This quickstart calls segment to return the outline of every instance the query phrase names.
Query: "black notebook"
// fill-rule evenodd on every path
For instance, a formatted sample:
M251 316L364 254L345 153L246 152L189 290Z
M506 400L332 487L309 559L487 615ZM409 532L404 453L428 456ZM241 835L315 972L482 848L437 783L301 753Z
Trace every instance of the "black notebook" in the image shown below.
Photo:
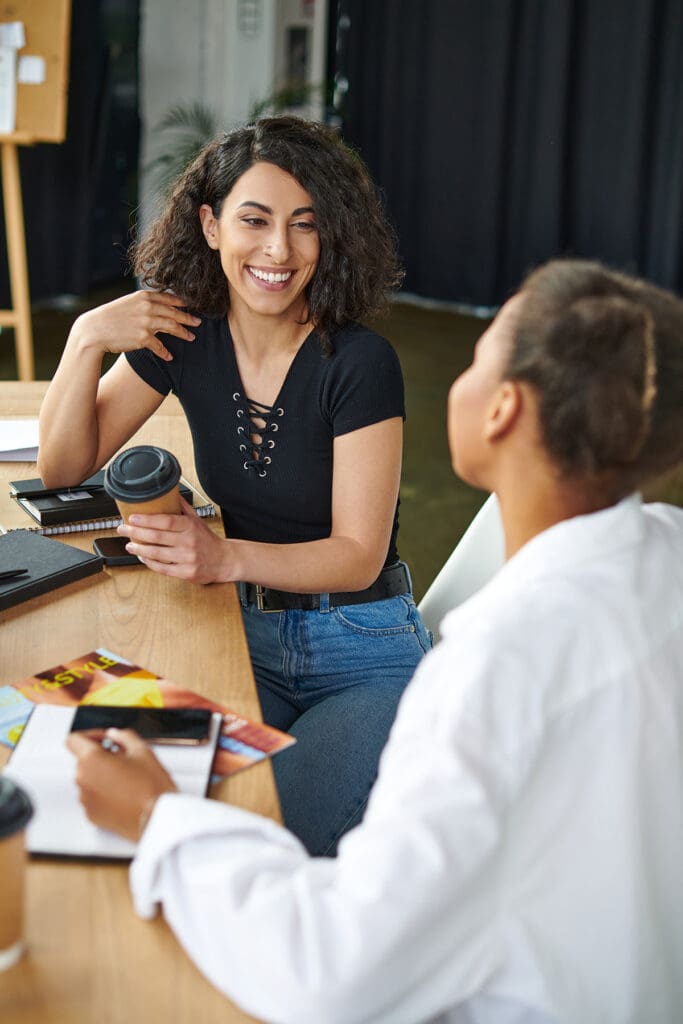
M50 489L45 487L39 478L10 481L10 495L40 526L45 535L112 528L120 524L121 519L115 502L104 489L104 469L75 487ZM210 516L215 514L214 506L186 481L181 479L180 494L192 505L199 516ZM200 505L195 505L195 496L199 499Z
M106 492L103 485L104 473L100 472L89 478L77 487L66 487L59 489L47 489L39 478L10 481L10 493L31 517L42 526L73 522L80 520L113 517L118 515L116 503Z
M0 537L0 573L27 568L27 573L8 580L0 580L0 611L67 584L101 571L104 561L98 556L27 530L14 530Z

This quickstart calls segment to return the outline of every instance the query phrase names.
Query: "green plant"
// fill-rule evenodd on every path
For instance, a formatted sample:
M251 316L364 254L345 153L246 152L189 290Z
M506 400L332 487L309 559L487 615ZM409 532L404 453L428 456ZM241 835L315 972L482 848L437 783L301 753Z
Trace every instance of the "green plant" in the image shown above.
M177 104L166 113L154 130L163 142L162 152L147 164L146 169L149 173L154 187L164 194L187 166L197 155L202 148L219 133L218 115L211 108L199 101L188 104Z
M219 124L218 116L212 108L200 102L175 104L164 116L154 129L154 137L161 152L146 165L152 187L162 195L166 195L170 187L204 146L218 135L223 126ZM253 105L248 114L248 120L255 120L260 117L277 114L289 109L302 106L317 98L328 99L329 85L304 83L284 85Z
M286 110L303 106L317 99L327 100L329 89L324 83L294 83L284 85L253 105L249 113L249 120L255 120L260 117L281 113Z

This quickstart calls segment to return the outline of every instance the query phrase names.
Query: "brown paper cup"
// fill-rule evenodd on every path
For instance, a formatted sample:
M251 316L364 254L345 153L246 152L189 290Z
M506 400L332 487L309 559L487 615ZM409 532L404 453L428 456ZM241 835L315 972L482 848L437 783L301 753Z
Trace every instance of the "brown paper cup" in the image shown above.
M181 510L179 489L179 485L175 485L171 490L153 499L141 502L131 503L116 499L116 503L124 522L128 522L129 516L133 514L180 514Z
M179 491L181 475L179 463L173 454L156 445L142 445L123 450L105 470L104 485L106 491L115 501L125 523L132 514L180 514L181 508Z

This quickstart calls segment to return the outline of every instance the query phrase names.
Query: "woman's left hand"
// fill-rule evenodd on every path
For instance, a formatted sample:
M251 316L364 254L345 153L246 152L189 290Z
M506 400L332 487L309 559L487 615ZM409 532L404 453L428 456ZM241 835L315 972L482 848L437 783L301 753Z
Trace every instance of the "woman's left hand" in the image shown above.
M151 569L161 574L178 577L195 583L202 584L227 580L228 576L221 573L221 564L226 554L226 542L206 525L189 504L181 498L182 515L132 515L128 523L120 526L117 531L131 540L126 549L136 555Z

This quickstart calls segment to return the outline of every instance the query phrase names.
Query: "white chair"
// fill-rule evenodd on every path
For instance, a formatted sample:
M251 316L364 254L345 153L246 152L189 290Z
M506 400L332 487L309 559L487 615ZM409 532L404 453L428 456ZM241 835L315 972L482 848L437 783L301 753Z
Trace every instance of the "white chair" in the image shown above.
M475 516L448 559L431 584L418 606L427 627L433 633L435 641L440 638L439 627L440 623L446 613L460 604L487 583L504 563L504 538L497 496L491 494Z

